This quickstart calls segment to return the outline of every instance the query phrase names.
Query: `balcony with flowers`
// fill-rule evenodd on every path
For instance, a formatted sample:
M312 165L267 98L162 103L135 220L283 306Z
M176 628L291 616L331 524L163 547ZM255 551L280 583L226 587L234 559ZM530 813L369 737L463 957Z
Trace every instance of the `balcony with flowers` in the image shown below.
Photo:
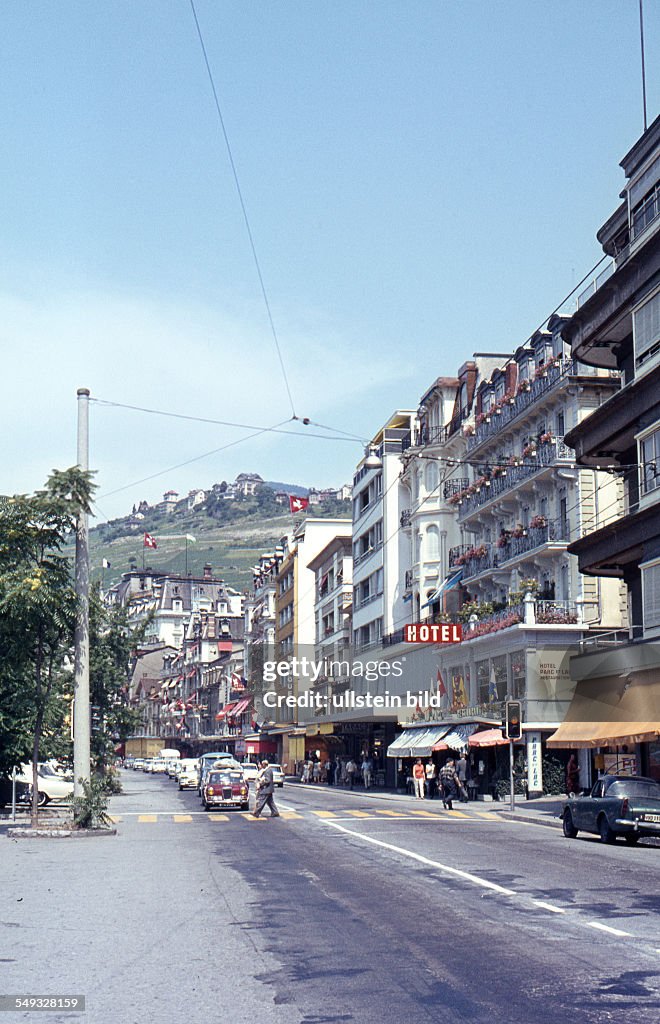
M565 444L562 436L555 436L549 431L534 439L529 439L519 454L510 455L506 461L500 461L485 473L481 474L469 485L449 498L449 502L459 508L459 519L463 520L482 507L506 494L524 482L550 468L574 464L576 453Z
M561 355L552 355L544 362L532 368L531 363L527 371L530 375L520 379L514 393L508 392L503 399L497 401L476 417L474 433L467 435L467 450L471 452L500 433L502 428L523 414L531 405L545 397L551 390L570 382L570 378L578 375L599 378L611 385L612 379L619 379L619 371L605 371L582 364Z
M463 580L471 579L498 568L502 568L523 558L534 551L540 553L545 546L552 553L558 548L563 551L570 540L570 527L567 519L549 520L545 515L537 514L532 517L528 527L519 523L510 530L503 530L494 545L490 542L467 548L465 552L459 554L451 564L463 566Z

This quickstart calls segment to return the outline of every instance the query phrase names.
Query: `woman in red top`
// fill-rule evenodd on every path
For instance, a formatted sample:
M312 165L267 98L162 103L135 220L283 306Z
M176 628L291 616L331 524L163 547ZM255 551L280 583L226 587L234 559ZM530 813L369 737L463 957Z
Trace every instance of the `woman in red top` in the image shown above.
M417 799L424 799L425 770L423 765L421 759L417 759L417 760L413 767L413 775L415 795Z

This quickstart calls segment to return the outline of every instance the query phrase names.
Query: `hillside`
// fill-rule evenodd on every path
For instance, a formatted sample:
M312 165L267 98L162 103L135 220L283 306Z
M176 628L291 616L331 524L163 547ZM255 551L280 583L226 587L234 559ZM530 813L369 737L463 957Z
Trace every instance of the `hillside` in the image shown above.
M262 553L271 551L300 518L294 519L286 508L275 503L272 491L265 489L252 496L226 501L212 495L194 510L188 511L183 502L171 513L159 508L146 509L138 523L133 516L90 528L90 566L92 580L99 580L102 574L104 589L119 580L123 572L142 567L144 553L144 564L156 570L184 574L186 570L186 534L193 536L196 541L187 543L187 571L201 575L205 564L211 564L214 575L220 577L237 590L246 590L252 587L252 568ZM331 501L308 509L309 516L350 517L351 509L350 502ZM142 542L145 531L157 540L157 549L145 549ZM110 562L110 568L102 570L103 558Z

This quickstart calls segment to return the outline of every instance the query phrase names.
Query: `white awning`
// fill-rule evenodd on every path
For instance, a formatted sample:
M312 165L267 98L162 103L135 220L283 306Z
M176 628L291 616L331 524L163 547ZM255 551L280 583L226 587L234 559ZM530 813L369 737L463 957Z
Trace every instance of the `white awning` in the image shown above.
M429 757L433 746L449 731L451 727L444 725L430 727L406 728L387 749L387 757Z

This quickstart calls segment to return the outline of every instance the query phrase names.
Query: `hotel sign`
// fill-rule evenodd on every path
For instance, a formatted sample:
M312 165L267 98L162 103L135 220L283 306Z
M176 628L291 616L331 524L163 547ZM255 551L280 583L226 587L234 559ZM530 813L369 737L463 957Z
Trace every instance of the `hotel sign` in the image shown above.
M445 623L439 624L417 623L404 626L404 642L411 643L449 644L460 643L462 639L462 625Z

